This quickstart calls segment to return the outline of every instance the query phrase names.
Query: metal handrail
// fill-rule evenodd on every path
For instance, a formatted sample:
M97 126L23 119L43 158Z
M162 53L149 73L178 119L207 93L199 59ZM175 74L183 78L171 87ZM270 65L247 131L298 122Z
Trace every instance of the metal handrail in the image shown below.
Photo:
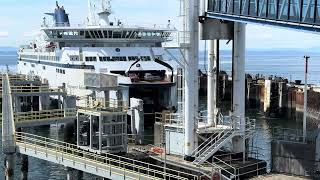
M230 129L226 129L221 132L217 135L213 135L205 141L199 146L194 150L193 155L194 156L196 157L204 153L209 149L208 147L214 146L215 148L221 144L222 142L219 144L216 143L221 139L225 138L230 132L234 133L235 131L236 124L240 123L238 122L234 122L230 124Z
M27 133L17 132L16 137L17 146L25 148L29 146L33 147L34 149L38 151L42 148L47 155L50 151L53 155L60 156L63 158L70 157L74 162L78 159L84 161L85 165L90 164L98 169L100 167L107 167L105 166L116 168L125 172L135 173L138 176L151 176L157 179L161 179L158 177L165 177L177 179L191 179L198 180L198 176L159 166L143 162L128 158L106 153L106 156L103 156L85 151L86 150L81 150L75 145L60 141ZM158 169L164 170L165 171L156 170ZM147 173L140 173L144 171ZM133 170L127 168L133 168Z
M112 112L127 111L128 109L127 101L125 101L114 99L110 99L106 100L105 98L97 98L95 99L84 99L81 109L86 110L93 110L99 108L107 109L107 110Z
M234 121L234 118L236 117L229 117L231 118L231 122L229 122L230 129L226 129L221 132L217 135L215 136L213 135L210 137L194 150L192 154L195 157L199 156L211 149L207 147L212 147L213 145L215 149L217 147L224 142L220 142L218 145L217 142L222 139L227 138L226 136L230 133L234 134L232 133L239 131L240 127L241 126L239 121ZM253 119L247 119L246 124L246 136L248 136L252 135L253 131L255 128L255 120Z
M50 92L64 92L63 89L59 88L55 88L47 86L11 86L11 91L17 93L33 93ZM2 92L2 87L0 87L0 92Z
M38 120L60 119L61 119L69 117L76 117L76 115L77 109L73 108L65 108L67 109L63 109L45 110L40 111L22 112L14 113L14 118L16 123L21 122L31 121ZM0 113L0 122L2 119L2 113Z
M165 124L176 125L181 126L185 123L182 122L184 122L182 118L181 114L177 113L167 113L169 114L165 114Z
M230 165L218 158L214 157L212 159L212 164L214 164L219 167L221 168L219 169L221 169L231 175L229 177L233 176L232 177L231 179L238 177L237 173L237 169ZM216 161L228 167L233 170L233 173L228 170L227 169L222 167L223 166L220 166L213 162L216 160L218 160Z

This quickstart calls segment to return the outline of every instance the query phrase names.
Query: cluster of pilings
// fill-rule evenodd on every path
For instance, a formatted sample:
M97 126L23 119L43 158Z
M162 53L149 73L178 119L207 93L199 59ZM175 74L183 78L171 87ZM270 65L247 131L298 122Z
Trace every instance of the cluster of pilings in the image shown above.
M257 109L265 113L265 117L276 118L282 118L300 121L303 117L304 94L303 85L299 79L294 82L289 82L286 78L274 76L265 77L260 74L252 75L246 74L246 109ZM308 104L307 108L308 114L308 128L316 129L319 123L320 113L320 101L316 101L320 98L320 88L310 85L309 84L308 97ZM218 96L218 103L230 101L232 100L232 79L225 71L220 71L217 90ZM205 96L207 95L207 75L200 73L200 95Z

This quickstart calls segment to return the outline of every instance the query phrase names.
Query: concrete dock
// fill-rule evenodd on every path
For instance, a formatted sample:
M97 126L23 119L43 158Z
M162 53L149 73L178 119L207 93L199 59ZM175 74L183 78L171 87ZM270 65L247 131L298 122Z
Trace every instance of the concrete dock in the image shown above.
M253 180L307 180L312 178L302 177L293 176L281 174L268 174L270 175L260 176L250 179Z

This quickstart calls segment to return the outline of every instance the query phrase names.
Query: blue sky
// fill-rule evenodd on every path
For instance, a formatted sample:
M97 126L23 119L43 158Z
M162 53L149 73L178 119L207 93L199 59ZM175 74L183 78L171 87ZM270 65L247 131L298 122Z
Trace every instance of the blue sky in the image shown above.
M0 0L0 46L13 46L17 47L22 44L28 44L27 42L38 32L45 12L52 12L55 7L55 0ZM177 17L179 13L179 0L113 0L112 2L114 14L117 18L130 23L155 24L166 24L168 18L172 20L176 27L179 27L179 22ZM276 28L267 26L255 25L247 25L247 49L283 49L290 48L306 50L310 49L317 50L318 46L320 51L320 33L318 34L308 33ZM75 24L83 22L87 14L87 0L59 0L60 4L64 5L70 15L71 22Z

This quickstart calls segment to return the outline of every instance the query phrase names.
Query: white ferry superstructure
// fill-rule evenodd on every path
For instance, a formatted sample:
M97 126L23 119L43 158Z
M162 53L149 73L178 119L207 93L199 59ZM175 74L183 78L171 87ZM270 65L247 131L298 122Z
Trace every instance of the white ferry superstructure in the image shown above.
M43 33L34 41L27 46L21 47L18 53L19 57L18 72L22 74L30 74L40 76L43 80L47 80L50 86L65 86L68 92L79 97L88 94L88 90L83 89L84 83L84 74L87 72L114 74L121 76L121 85L129 87L129 96L143 99L146 106L152 105L153 109L148 112L151 113L161 107L166 106L176 107L177 103L176 91L177 91L176 85L173 79L177 72L178 64L170 54L161 44L172 40L172 34L177 30L169 23L165 28L151 27L127 26L120 22L110 22L109 17L111 10L109 1L101 0L102 6L101 10L97 13L99 18L99 22L94 22L94 14L91 9L89 15L86 25L80 26L70 26L69 17L63 6L56 5L55 13L45 13L54 17L54 26L49 26L45 19L41 30ZM90 0L89 8L93 7Z

